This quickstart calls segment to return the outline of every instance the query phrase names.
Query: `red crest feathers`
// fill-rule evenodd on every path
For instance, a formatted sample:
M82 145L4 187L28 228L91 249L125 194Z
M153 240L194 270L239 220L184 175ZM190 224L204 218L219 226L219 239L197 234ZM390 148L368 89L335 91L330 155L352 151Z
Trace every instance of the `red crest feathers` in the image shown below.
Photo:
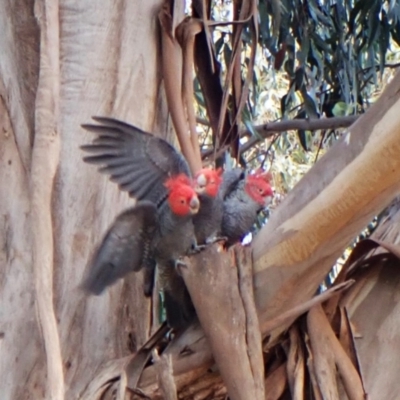
M270 184L270 180L272 179L272 175L268 172L263 171L261 168L254 173L247 176L246 181L245 189L248 194L256 201L260 204L264 206L266 199L273 196L273 192L272 188Z
M182 173L174 177L170 177L164 184L165 187L170 190L174 190L173 189L183 185L192 187L192 183L189 177L186 175Z
M256 170L253 175L249 175L251 176L258 177L256 178L261 178L265 181L269 183L270 183L272 179L272 175L269 171L265 171L261 168L260 168Z
M196 175L195 182L197 186L197 190L198 190L202 193L203 191L210 196L214 198L217 194L222 180L222 174L223 172L221 168L219 168L216 170L208 168L202 168Z
M168 198L168 202L170 207L174 214L182 216L192 215L198 212L200 204L196 193L193 187L190 179L184 174L181 174L173 178L169 178L165 183L165 185L169 191Z

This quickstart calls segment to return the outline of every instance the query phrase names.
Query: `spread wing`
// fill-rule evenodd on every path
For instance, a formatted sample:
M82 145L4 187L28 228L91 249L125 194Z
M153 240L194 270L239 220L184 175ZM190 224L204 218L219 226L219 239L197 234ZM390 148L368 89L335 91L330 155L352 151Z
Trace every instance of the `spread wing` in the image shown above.
M103 117L92 117L101 125L85 124L81 127L97 134L97 138L92 143L81 147L85 151L92 154L83 158L85 162L101 165L99 171L110 175L112 181L118 183L121 190L125 191L138 200L148 200L158 205L166 197L167 193L164 183L169 177L183 173L190 177L190 170L184 157L172 146L164 140L131 125L115 119Z
M223 173L222 180L219 191L220 196L224 199L229 196L229 194L235 190L240 181L242 181L245 177L245 172L243 169L239 168L233 168L235 169L228 170Z
M100 245L95 252L90 262L87 275L81 287L88 292L97 295L103 292L105 288L111 285L132 271L138 271L149 256L150 245L157 223L156 206L149 202L144 201L136 204L135 207L129 209L120 214L115 220L104 237Z

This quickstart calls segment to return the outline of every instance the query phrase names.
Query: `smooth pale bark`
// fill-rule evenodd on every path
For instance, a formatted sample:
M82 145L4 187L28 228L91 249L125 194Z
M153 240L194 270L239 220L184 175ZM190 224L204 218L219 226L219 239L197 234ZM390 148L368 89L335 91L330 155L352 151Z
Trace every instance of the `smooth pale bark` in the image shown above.
M39 399L45 396L48 363L46 337L48 330L38 326L41 309L51 314L51 308L57 325L50 335L61 343L61 354L67 399L77 399L100 369L109 360L128 355L145 341L150 327L150 303L142 296L141 275L132 276L113 287L100 297L85 298L78 288L91 252L116 214L133 201L92 167L84 164L79 146L91 140L91 135L80 128L80 123L89 122L92 115L114 116L165 136L167 115L159 71L156 17L161 1L84 1L60 0L58 30L48 24L54 35L56 49L59 53L60 67L55 66L60 96L46 91L46 102L42 107L47 113L57 103L61 114L58 118L59 160L53 158L56 173L54 183L50 171L41 170L35 185L43 183L51 197L49 220L54 246L44 237L33 242L30 227L35 233L41 217L33 219L29 189L34 168L32 158L32 145L35 138L35 129L42 129L44 125L34 124L35 102L38 85L40 28L34 16L33 5L6 0L0 4L0 122L0 224L0 355L1 397L5 399ZM43 264L34 269L32 243L53 269L54 297L44 296L44 308L35 300L34 281L39 278L38 288L50 289L37 274ZM41 150L44 160L56 153L43 141ZM45 82L51 72L43 68L42 72ZM49 179L42 181L39 176L47 173ZM62 381L56 390L59 399ZM39 1L36 6L42 7L45 2Z
M52 190L52 223L54 243L54 307L60 343L67 399L76 399L113 359L121 359L145 341L149 328L149 306L141 294L141 278L132 276L116 285L99 298L86 299L78 289L89 255L115 215L132 202L94 168L83 163L78 147L92 138L78 126L89 121L91 115L109 115L123 119L155 132L165 132L166 109L160 84L156 21L160 1L81 1L61 0L59 13L60 33L60 117L58 123L60 142L59 162ZM323 157L289 195L254 242L256 296L260 309L261 323L276 316L309 298L344 247L376 213L384 207L399 189L400 168L400 116L399 107L400 79L398 75L373 108L350 128L350 133ZM39 71L39 28L30 5L9 0L0 4L0 72L0 215L2 227L0 231L0 369L2 397L9 399L43 398L45 394L47 363L42 333L37 324L34 285L36 273L32 262L31 209L30 194L32 147L35 129L34 117ZM175 340L168 351L172 356L175 375L179 375L178 388L205 373L212 361L210 349L202 336L191 332ZM154 387L156 376L150 366L143 376L142 384ZM182 350L189 346L194 355L182 356ZM119 377L119 369L108 377Z
M367 225L374 215L378 214L400 191L400 102L400 74L397 74L376 103L350 127L343 137L306 175L285 199L253 242L255 266L255 294L260 316L260 322L274 317L311 297L336 260L354 237ZM275 333L281 332L286 326L281 326Z

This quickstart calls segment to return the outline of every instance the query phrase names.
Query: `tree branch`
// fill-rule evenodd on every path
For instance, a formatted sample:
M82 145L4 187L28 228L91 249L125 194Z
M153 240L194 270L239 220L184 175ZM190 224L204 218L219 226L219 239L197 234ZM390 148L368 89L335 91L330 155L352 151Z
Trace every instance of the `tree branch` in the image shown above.
M290 130L308 130L310 131L321 130L343 128L350 126L359 118L359 114L354 116L334 117L315 119L294 119L268 123L254 126L254 129L260 136L253 136L249 130L244 130L240 133L240 137L251 136L249 140L241 146L239 152L240 154L248 150L262 140L270 137L277 133L284 132ZM208 157L214 152L214 149L209 149L201 154L203 158ZM198 117L196 122L208 125L207 121Z

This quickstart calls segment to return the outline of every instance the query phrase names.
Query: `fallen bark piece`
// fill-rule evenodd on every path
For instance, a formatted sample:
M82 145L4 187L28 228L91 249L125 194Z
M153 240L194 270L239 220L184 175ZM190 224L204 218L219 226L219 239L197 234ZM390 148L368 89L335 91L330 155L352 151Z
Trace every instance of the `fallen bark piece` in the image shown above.
M314 358L314 367L319 387L325 398L330 399L339 399L338 388L336 377L338 371L349 400L363 400L365 395L360 377L355 367L338 340L321 306L321 304L311 309L307 318L308 331L310 336L311 347Z

